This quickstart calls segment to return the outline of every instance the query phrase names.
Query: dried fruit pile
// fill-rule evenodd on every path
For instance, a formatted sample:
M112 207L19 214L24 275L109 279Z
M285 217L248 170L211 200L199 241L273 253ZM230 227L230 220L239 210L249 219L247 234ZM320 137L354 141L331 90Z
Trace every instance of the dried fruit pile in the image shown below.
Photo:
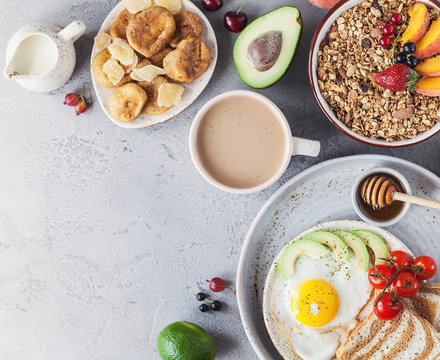
M123 122L129 122L135 120L141 112L152 116L161 114L180 103L184 92L184 86L170 82L189 83L197 79L207 70L211 59L209 51L200 38L202 31L202 23L198 16L186 10L181 10L181 0L155 0L155 5L149 0L126 0L126 9L120 13L111 26L108 34L101 31L95 38L95 46L99 52L92 62L92 70L95 80L104 88L115 88L110 97L109 107L113 118Z

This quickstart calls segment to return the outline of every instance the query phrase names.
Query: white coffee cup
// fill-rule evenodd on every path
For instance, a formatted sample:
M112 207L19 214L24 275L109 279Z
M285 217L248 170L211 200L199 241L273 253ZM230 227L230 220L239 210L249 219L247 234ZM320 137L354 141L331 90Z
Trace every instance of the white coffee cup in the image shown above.
M199 110L192 123L189 136L189 148L191 157L195 166L204 179L217 188L231 193L242 194L247 194L256 192L265 189L277 181L283 174L288 166L292 156L297 155L303 155L315 157L319 155L321 142L292 136L290 127L284 115L281 111L274 103L264 96L256 92L245 90L234 90L218 95L209 101ZM207 172L202 163L197 145L199 127L204 118L205 114L215 105L231 97L241 97L250 98L264 104L273 113L280 124L283 130L285 138L285 147L281 165L271 178L259 185L247 188L236 188L222 183L217 180Z

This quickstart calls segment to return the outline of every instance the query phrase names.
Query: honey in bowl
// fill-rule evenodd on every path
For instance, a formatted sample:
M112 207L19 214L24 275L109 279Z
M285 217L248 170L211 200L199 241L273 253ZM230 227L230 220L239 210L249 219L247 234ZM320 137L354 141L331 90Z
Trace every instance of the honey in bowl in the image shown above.
M404 203L400 201L394 201L391 197L393 192L405 192L404 186L402 184L395 176L387 173L375 173L370 175L361 182L356 192L357 202L362 212L373 220L380 221L387 221L393 219L401 212L404 206Z

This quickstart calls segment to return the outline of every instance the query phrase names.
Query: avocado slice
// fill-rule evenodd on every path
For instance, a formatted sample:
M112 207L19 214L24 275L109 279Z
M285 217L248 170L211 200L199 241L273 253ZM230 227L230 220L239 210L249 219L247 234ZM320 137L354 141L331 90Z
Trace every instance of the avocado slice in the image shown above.
M368 246L372 249L375 255L375 265L384 264L388 263L382 259L387 259L389 256L389 251L385 243L381 237L375 233L367 230L356 230L351 233L362 239L365 243Z
M290 6L285 6L274 10L256 19L243 30L236 40L233 51L234 61L240 77L244 83L253 88L264 88L272 85L278 81L286 72L294 56L302 31L302 21L300 12L297 8Z
M303 237L303 239L312 240L317 241L330 247L336 254L339 260L343 262L350 262L350 257L347 246L341 239L340 237L330 232L326 231L316 231L311 233L310 233Z
M364 242L357 236L349 232L343 231L337 231L333 233L340 237L347 246L352 249L356 256L356 267L363 270L363 271L368 272L369 268L369 260L370 256L369 255L368 250Z
M298 257L306 256L318 259L331 252L328 248L317 241L311 240L300 239L292 243L285 248L280 257L277 268L279 272L283 278L288 278L294 274L295 270L295 264Z

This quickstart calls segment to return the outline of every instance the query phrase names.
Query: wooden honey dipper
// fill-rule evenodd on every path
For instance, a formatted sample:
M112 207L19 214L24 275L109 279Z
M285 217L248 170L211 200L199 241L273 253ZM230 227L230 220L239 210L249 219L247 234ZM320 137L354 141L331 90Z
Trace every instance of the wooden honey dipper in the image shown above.
M364 201L376 209L380 209L390 205L396 201L400 201L427 207L438 209L440 210L440 201L431 200L416 196L410 195L397 191L397 189L390 179L382 175L373 175L366 178L361 185L360 194Z

